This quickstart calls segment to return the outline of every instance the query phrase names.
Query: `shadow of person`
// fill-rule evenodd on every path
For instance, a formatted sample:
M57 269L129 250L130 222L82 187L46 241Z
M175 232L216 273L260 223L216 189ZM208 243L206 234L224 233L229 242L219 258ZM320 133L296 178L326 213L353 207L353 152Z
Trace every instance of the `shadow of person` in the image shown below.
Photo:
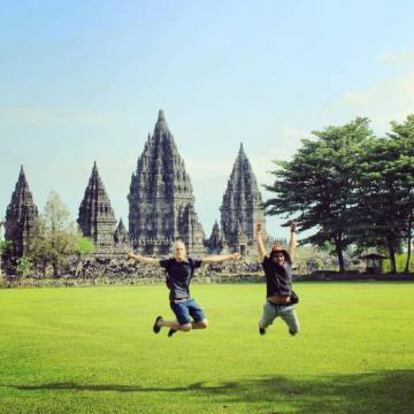
M297 378L278 376L266 377L210 384L203 381L190 384L186 386L168 387L150 387L122 384L81 384L74 382L61 382L26 385L1 385L23 391L35 391L50 390L57 391L72 390L96 392L145 393L161 392L170 393L183 393L187 395L202 396L208 396L210 402L243 403L261 403L276 407L287 404L298 410L308 413L329 414L334 412L357 413L410 414L414 413L414 370L398 370L354 374L350 375L329 375Z

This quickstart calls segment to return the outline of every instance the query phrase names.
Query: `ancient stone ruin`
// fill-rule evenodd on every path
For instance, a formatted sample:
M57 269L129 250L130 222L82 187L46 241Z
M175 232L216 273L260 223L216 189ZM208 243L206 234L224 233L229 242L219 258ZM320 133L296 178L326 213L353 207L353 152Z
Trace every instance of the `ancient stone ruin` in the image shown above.
M78 224L84 236L91 237L95 244L98 252L110 252L114 246L115 242L114 238L115 234L117 221L108 196L99 174L96 163L94 162L92 172L79 209Z
M131 178L129 193L127 197L129 204L129 232L121 219L118 223L109 198L95 162L79 208L78 225L84 235L92 238L96 247L96 255L110 257L121 255L132 249L148 255L166 255L170 253L173 242L178 239L183 240L192 255L215 254L232 251L238 251L247 255L255 243L254 226L256 221L264 222L264 212L262 206L262 199L253 170L242 145L241 146L231 172L220 209L221 215L221 225L216 221L208 240L197 216L191 181L166 121L164 113L160 109L153 134L149 135ZM13 242L13 253L17 256L24 255L28 240L38 213L22 167L11 202L7 209L5 227L5 239Z
M250 163L241 144L238 155L235 161L227 186L220 209L221 215L221 222L223 237L226 243L230 246L232 250L237 250L244 254L255 242L255 223L259 221L264 224L264 213L262 205L262 198Z
M138 159L136 171L132 175L128 198L129 204L129 235L133 248L148 254L167 254L174 240L180 239L184 241L189 251L196 254L204 252L204 244L205 235L201 224L198 220L194 205L194 196L190 178L185 169L184 161L178 152L173 136L168 127L163 111L159 111L158 119L155 125L153 135L148 137L143 153Z
M11 201L7 208L4 226L5 226L5 239L12 242L12 255L16 257L23 256L27 250L29 238L34 228L36 220L38 216L38 211L33 199L33 197L27 182L23 166L21 168L17 183L16 183L14 192L12 194Z

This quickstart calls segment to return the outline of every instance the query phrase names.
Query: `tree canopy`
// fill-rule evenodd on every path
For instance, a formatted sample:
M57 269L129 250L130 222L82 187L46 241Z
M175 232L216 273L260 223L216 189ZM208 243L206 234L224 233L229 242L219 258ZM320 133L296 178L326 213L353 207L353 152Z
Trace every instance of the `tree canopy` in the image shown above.
M414 189L414 115L410 115L404 123L391 122L391 131L387 136L378 138L371 132L368 118L358 118L344 125L327 127L322 130L313 132L314 138L302 140L302 145L290 161L276 161L277 169L271 173L275 176L275 183L265 187L276 195L265 203L267 214L284 216L298 222L301 230L312 230L313 234L303 239L301 243L310 243L320 246L327 242L335 246L340 272L345 270L343 252L348 245L355 244L366 247L373 246L386 248L389 253L392 271L396 271L395 262L395 255L405 240L410 253L413 227Z

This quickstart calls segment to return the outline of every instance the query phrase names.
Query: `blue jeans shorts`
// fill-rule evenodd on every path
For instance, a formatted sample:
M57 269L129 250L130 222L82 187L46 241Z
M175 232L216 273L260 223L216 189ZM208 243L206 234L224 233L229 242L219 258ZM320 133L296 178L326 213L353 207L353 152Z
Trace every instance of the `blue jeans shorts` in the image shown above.
M196 302L195 300L190 298L176 303L170 301L171 308L175 315L177 320L180 325L191 323L191 317L194 322L199 322L206 318L206 317L203 311Z

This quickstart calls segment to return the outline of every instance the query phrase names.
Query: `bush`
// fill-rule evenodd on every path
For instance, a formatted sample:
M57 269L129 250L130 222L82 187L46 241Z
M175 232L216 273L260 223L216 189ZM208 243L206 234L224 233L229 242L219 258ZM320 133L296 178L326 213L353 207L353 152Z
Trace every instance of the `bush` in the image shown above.
M20 257L17 261L16 271L19 276L26 277L30 275L32 273L33 269L33 264L31 258L26 256Z

